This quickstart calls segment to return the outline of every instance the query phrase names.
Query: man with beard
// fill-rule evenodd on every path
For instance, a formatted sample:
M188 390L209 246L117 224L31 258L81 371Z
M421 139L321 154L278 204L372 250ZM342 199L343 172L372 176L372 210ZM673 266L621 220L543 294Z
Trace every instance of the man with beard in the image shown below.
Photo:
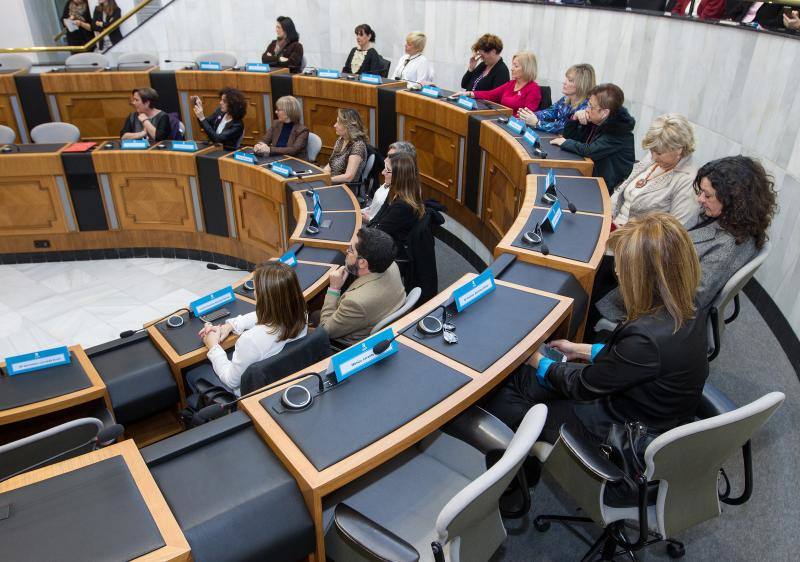
M346 345L351 345L367 337L376 324L403 305L406 295L398 267L394 261L396 250L392 237L376 228L361 227L348 249L344 267L339 267L331 272L327 291L321 313L319 325L327 331L331 339L335 339ZM342 292L342 288L349 275L353 276L354 280L346 291Z

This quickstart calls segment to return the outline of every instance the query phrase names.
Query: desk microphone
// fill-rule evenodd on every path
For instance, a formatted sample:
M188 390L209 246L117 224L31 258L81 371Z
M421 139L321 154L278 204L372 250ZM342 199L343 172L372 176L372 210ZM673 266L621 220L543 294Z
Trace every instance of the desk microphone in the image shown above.
M252 273L255 269L232 268L220 266L216 264L212 263L207 263L206 267L210 270L238 271Z
M557 200L558 196L560 196L566 201L568 210L573 214L577 212L577 208L568 198L558 187L556 183L553 183L552 187L556 194L555 197L552 192L549 191L549 188L544 192L540 199L542 202L552 204Z
M113 424L98 431L97 435L82 443L65 451L61 451L54 455L1 478L0 483L4 482L16 476L48 464L56 460L82 448L93 444L101 446L105 444L109 444L123 435L124 431L124 427L119 424Z
M205 422L216 419L224 415L227 409L245 399L260 393L282 385L312 376L318 378L318 390L320 394L325 391L324 380L321 373L311 372L307 372L296 376L290 379L281 380L255 390L232 401L225 403L216 403L205 407L199 410L196 415ZM291 410L297 410L305 408L309 406L313 400L313 398L308 390L301 385L293 385L284 390L281 400L284 406ZM307 395L303 401L298 401L290 396L292 389L303 389Z
M193 68L199 68L198 62L194 61L183 60L169 59L165 59L164 63L180 63L192 65Z
M122 62L117 64L117 68L118 70L124 66L153 66L158 63L148 60L144 60L142 61L134 61Z
M182 326L184 322L183 317L178 314L181 312L191 312L187 307L182 307L156 320L143 325L142 328L135 330L127 330L120 333L119 338L124 339L130 337L137 333L141 332L154 325L166 319L169 327L174 328Z
M0 151L3 153L9 153L13 152L18 153L20 152L20 147L14 144L10 144L3 146L3 147Z
M540 252L545 256L549 255L549 248L544 241L544 237L540 221L537 221L533 230L524 232L522 236L522 241L529 245L536 246L540 246Z
M302 71L302 74L308 76L312 76L316 75L318 69L315 67L306 66Z
M576 207L558 187L558 186L554 184L553 186L558 194L567 202L567 204L569 211L573 214L577 212L577 208Z

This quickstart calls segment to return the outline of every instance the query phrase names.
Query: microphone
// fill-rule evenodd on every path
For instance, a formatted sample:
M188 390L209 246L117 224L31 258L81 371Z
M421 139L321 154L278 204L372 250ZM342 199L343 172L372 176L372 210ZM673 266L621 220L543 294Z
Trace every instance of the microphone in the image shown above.
M99 67L101 63L95 62L90 63L70 64L65 64L64 67L65 70L82 69L89 69Z
M19 470L9 475L0 478L1 483L23 473L30 471L50 463L73 452L92 444L101 445L107 444L119 438L124 432L124 427L118 424L114 424L99 431L96 436L80 444L65 451L62 451L50 457Z
M4 153L9 153L13 152L18 153L20 152L20 148L18 145L14 144L9 144L2 147L1 152Z
M164 63L180 63L192 65L193 68L199 68L198 62L194 61L183 60L171 59L165 59Z
M312 76L316 75L318 69L315 67L307 66L302 70L302 74L308 76Z
M233 268L223 267L213 263L207 263L207 269L212 270L238 271L251 273L255 269L251 269Z
M154 321L145 324L142 328L134 330L127 330L120 333L119 336L122 340L123 339L130 337L137 333L141 332L145 330L149 327L156 324L181 312L190 312L187 307L182 307Z
M218 418L225 414L227 409L245 399L270 389L311 376L315 376L318 380L318 389L320 393L325 392L324 381L321 373L313 372L301 374L287 380L281 380L255 390L232 401L225 403L216 403L205 407L199 410L196 415L203 421L210 421Z
M549 255L549 248L544 241L544 237L540 221L537 221L533 230L524 232L522 236L522 241L529 245L540 246L540 252L545 256Z
M383 340L379 342L373 346L372 350L375 355L379 355L383 353L388 350L392 343L396 340L398 336L402 334L402 331L389 339Z
M142 61L134 61L122 62L117 64L117 68L118 70L124 66L148 66L152 65L153 66L158 64L154 62L149 60L144 60Z
M558 194L566 201L569 211L573 214L577 212L577 208L558 187L554 182L553 188L554 187L557 193Z

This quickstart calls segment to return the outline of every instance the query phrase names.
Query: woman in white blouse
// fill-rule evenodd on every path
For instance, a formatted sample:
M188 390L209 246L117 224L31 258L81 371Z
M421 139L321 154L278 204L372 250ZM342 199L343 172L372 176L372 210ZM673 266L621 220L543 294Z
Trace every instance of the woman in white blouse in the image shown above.
M277 261L264 263L255 271L253 277L256 300L256 311L233 318L220 325L206 324L199 334L208 349L207 356L214 370L201 367L187 372L187 382L192 392L197 392L197 381L202 379L213 385L222 387L239 396L242 375L249 365L280 353L286 344L307 335L307 311L300 284L292 267ZM240 335L230 359L219 344L232 333Z
M398 62L392 78L427 84L435 82L435 73L432 65L422 53L426 45L426 37L424 33L417 31L410 32L405 40L405 54Z

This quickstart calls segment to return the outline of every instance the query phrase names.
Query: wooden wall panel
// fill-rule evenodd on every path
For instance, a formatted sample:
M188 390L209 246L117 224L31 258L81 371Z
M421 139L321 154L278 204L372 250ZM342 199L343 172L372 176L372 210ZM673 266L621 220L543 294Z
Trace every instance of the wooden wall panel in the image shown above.
M189 181L185 176L166 177L143 174L128 174L124 176L111 176L112 191L121 229L147 230L160 229L194 232L196 228Z
M502 237L513 224L519 210L521 189L516 183L507 170L499 164L493 156L487 154L485 172L483 180L484 192L483 221L498 237Z
M57 103L62 121L74 124L80 129L82 139L99 142L105 140L119 138L121 130L127 117L134 110L130 104L130 92L78 92L74 93L62 93L57 95Z
M55 179L51 176L30 177L0 177L0 234L5 235L39 234L54 233L66 233L68 230Z
M233 184L234 204L239 235L242 242L252 244L262 248L265 252L264 259L284 253L286 248L286 237L285 205L271 199L258 192L241 185Z
M458 181L459 138L456 133L426 121L408 116L404 122L403 139L412 143L417 148L418 162L422 183L457 201Z
M0 124L10 127L15 131L16 137L16 142L22 142L20 132L11 105L11 95L0 93Z

